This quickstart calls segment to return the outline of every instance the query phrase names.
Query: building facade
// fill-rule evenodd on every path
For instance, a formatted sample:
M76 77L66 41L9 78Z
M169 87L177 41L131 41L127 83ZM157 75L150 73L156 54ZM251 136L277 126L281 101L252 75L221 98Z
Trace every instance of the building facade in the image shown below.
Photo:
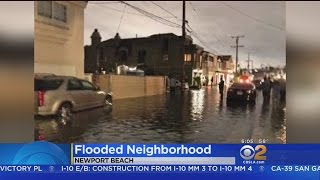
M87 1L34 1L34 24L35 28L34 45L34 69L35 73L52 73L60 75L68 75L83 78L84 76L84 52L83 48L84 40L84 10L87 4Z
M217 56L217 68L215 76L215 83L217 84L219 83L221 78L225 81L226 84L230 83L233 79L234 77L235 65L234 63L231 55L221 55Z
M204 80L206 85L214 85L215 83L215 76L217 69L217 56L209 52L205 51L203 51L203 68ZM211 80L213 79L213 81L211 84Z
M193 43L191 37L186 37L185 42L183 38L172 33L162 34L156 34L146 37L122 39L119 34L112 38L101 42L101 36L97 29L95 29L91 36L91 45L87 45L84 47L85 55L85 73L98 73L102 69L108 73L116 73L118 66L123 65L133 68L137 68L143 70L146 75L158 75L171 76L181 80L186 80L191 84L193 80L193 75L198 75L200 72L202 64L202 54L203 48Z

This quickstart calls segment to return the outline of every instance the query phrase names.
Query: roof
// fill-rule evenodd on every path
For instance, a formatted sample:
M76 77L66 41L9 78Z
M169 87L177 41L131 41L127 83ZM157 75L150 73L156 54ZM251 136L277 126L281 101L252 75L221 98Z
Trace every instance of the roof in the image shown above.
M75 79L73 78L77 79L76 77L63 75L58 75L51 73L35 73L34 76L35 79Z
M203 53L210 55L215 56L215 54L208 51L205 51L204 49Z
M148 36L144 37L128 38L118 39L120 40L120 44L124 44L128 42L128 41L132 41L149 40L153 40L159 38L164 38L171 37L176 38L180 38L183 36L179 36L173 33L165 33L161 34L155 34ZM101 42L101 43L105 45L105 44L112 43L114 42L115 38L111 38L106 40ZM192 47L191 46L199 50L203 50L204 48L196 44L191 44L186 46ZM96 36L101 36L95 28L95 32L94 32L91 37ZM209 51L209 53L213 55L213 53L210 53Z
M122 38L121 41L139 40L146 40L151 38L164 37L180 37L173 33L165 33L161 34L154 34L149 36L143 37L138 37L134 38L136 37L130 38ZM115 38L112 38L108 39L102 42L107 42L115 40L113 39Z
M176 34L172 33L165 33L161 34L154 34L147 37L154 38L152 37L166 36L171 36L178 37Z
M219 59L222 61L227 61L232 60L232 56L230 55L220 55L216 58Z

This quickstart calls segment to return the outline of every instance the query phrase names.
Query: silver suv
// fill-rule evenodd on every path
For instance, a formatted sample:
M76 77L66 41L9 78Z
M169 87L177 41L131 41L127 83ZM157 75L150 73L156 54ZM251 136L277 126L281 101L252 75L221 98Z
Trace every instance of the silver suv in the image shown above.
M111 93L107 93L101 90L97 87L88 81L68 76L60 76L52 74L35 74L34 83L34 89L35 115L56 115L64 117L71 113L73 111L78 111L87 109L92 108L106 106L111 106L112 98Z

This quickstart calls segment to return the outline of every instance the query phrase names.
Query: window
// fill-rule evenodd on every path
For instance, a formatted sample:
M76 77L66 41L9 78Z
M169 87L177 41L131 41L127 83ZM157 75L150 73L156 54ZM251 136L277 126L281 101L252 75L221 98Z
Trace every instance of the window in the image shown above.
M56 2L48 1L38 1L38 14L45 17L59 21L63 22L67 22L67 7L64 5Z
M43 80L39 79L35 79L34 82L34 90L37 91L42 91L42 90L46 91L50 90L54 90L58 89L61 85L63 81L62 79Z
M138 52L138 64L144 64L145 62L146 51L145 50L141 50L139 51Z
M52 18L52 1L38 1L38 13L39 15L47 17Z
M169 44L169 39L167 38L166 37L163 41L162 49L164 53L168 52Z
M209 56L209 61L213 62L214 60L212 56Z
M168 61L168 54L164 54L163 57L163 61Z
M191 62L192 57L191 54L185 54L184 61L187 62Z
M100 48L99 51L99 57L100 59L104 59L104 55L103 48Z
M67 89L70 90L82 90L82 85L79 80L73 79L71 79L68 81L68 85Z
M83 85L83 89L86 90L96 90L96 87L94 85L87 81L81 81L82 85Z
M119 60L123 62L126 61L127 61L128 57L127 51L123 50L122 49L119 53Z
M54 19L58 20L59 21L66 22L67 19L66 18L67 14L66 16L66 6L58 3L56 2L54 2Z

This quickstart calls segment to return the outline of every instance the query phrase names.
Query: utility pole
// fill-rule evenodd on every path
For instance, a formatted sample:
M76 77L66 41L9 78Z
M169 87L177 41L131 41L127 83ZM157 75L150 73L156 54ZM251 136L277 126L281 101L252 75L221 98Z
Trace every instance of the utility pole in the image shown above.
M247 67L248 71L250 68L250 53L248 53L248 58L247 63L248 61Z
M249 73L250 71L250 61L252 65L251 68L252 70L253 68L253 60L250 60L250 53L248 53L248 60L246 60L247 64L247 68Z
M247 64L247 68L249 71L250 67L250 61L251 63L251 69L253 69L253 60L250 60L250 53L248 53L248 60L246 60Z
M186 18L185 14L186 12L185 5L185 1L183 1L182 19L182 72L183 70L182 75L181 83L182 82L183 82L185 78L185 48L186 32L185 25L186 21L185 16Z
M186 21L185 18L185 1L183 1L183 7L182 22L182 34L184 40L185 38L186 33L185 26Z
M237 74L238 70L237 67L238 69L238 48L241 47L245 47L243 45L239 45L239 38L243 38L245 36L243 35L238 36L240 35L236 36L232 36L232 38L236 38L236 45L230 47L235 48L236 48L236 70L235 70Z
M99 63L100 59L100 54L98 48L96 50L97 55L96 58L97 56L96 62L97 70L99 73L100 69L100 61Z
M251 68L254 69L253 64L253 60L251 60Z

